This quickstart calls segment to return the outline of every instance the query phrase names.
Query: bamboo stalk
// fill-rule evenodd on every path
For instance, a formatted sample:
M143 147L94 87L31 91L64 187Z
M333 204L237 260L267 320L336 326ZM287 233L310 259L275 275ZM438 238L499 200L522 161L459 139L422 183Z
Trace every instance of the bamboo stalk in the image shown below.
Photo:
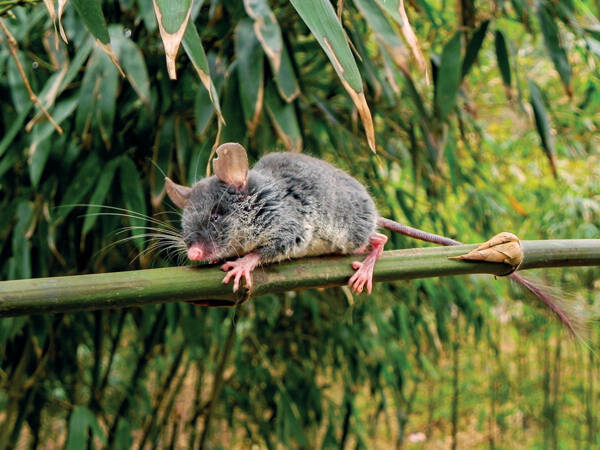
M178 267L98 274L8 281L0 282L0 317L138 306L155 303L182 301L203 301L208 306L222 306L231 307L248 296L248 292L243 290L234 295L231 285L222 285L223 273L217 265L200 267ZM376 264L374 281L388 281L443 276L485 273L495 275L506 273L508 265L497 263L454 261L447 257L465 254L477 245L458 245L449 247L435 247L386 251ZM329 256L302 259L260 267L253 274L254 288L251 296L308 288L345 285L352 273L351 262L361 258L356 256ZM548 267L600 266L600 239L522 241L525 258L519 270Z

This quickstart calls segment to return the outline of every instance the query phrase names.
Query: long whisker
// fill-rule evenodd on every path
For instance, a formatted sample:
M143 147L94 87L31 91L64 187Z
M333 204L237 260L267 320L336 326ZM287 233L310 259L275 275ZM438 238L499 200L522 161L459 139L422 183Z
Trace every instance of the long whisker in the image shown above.
M112 216L119 216L129 218L146 220L157 225L160 225L173 230L177 230L170 223L156 219L148 215L122 208L112 206L95 204L75 204L70 206L95 207L104 210L109 210L93 213L82 214L85 216L99 216L103 215ZM163 212L166 214L179 214L175 212Z
M168 223L163 221L158 220L144 215L138 215L121 213L111 212L99 212L97 213L88 213L81 216L81 217L94 216L113 216L124 217L128 218L145 220L154 224L159 225L171 230L176 230L176 228Z

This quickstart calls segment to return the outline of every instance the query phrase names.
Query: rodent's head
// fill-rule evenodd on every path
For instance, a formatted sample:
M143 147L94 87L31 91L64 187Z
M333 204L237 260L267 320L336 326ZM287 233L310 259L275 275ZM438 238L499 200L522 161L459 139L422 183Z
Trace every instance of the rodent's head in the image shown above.
M236 255L244 250L237 242L233 242L232 236L233 230L239 226L240 210L248 196L247 192L248 178L248 159L244 148L240 144L228 143L220 146L216 151L218 157L213 160L214 176L203 179L192 187L182 186L175 183L168 178L165 179L166 192L173 203L183 209L182 225L183 239L187 247L187 255L190 260L201 261L205 260L212 261Z

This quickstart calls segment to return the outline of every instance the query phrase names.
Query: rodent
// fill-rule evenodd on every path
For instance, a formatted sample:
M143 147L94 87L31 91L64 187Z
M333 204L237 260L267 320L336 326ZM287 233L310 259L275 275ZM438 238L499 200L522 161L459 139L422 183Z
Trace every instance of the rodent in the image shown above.
M229 258L237 258L222 264L222 269L228 272L222 281L226 284L233 279L233 290L237 292L244 277L248 288L252 287L251 272L259 265L300 257L333 254L368 253L362 262L356 261L352 265L356 271L348 282L354 293L371 292L374 265L382 253L388 237L376 231L378 226L418 239L443 245L458 245L459 241L426 232L379 217L373 200L363 185L345 172L320 159L297 153L272 153L262 157L250 171L245 149L238 143L225 143L216 150L217 157L213 161L214 175L201 180L190 187L178 185L167 177L165 183L166 192L173 203L183 209L182 224L182 235L189 259L215 262ZM576 327L577 318L567 312L560 299L554 298L536 284L515 273L509 276L544 302L573 334L577 334Z
M216 261L234 257L239 259L222 264L223 269L228 271L223 283L234 279L234 291L238 290L242 276L250 289L252 282L250 273L257 265L281 261L286 259L327 254L348 254L365 251L370 244L372 248L363 263L355 263L356 273L350 283L355 292L371 291L373 266L380 254L387 237L376 232L378 214L374 203L364 186L345 172L317 158L298 153L273 153L263 156L250 171L245 149L240 144L228 143L220 146L216 152L218 156L213 163L215 175L201 180L191 187L177 185L167 178L166 189L171 200L183 209L182 232L189 260Z

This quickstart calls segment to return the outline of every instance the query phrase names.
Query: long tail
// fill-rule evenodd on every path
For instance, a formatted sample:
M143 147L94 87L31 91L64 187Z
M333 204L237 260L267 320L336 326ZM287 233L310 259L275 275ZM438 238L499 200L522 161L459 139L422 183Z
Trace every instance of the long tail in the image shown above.
M389 219L381 217L377 218L377 225L383 228L420 240L447 246L454 245L458 245L462 244L461 242L442 236L430 233L405 225L399 223Z
M533 282L519 274L513 273L508 277L525 288L542 301L558 318L567 328L571 334L577 337L581 337L581 331L585 327L586 317L581 317L574 311L569 311L568 307L558 296L554 295L540 284ZM462 244L459 241L442 236L430 233L408 226L401 224L386 218L379 217L377 221L377 225L387 229L416 239L447 246Z

